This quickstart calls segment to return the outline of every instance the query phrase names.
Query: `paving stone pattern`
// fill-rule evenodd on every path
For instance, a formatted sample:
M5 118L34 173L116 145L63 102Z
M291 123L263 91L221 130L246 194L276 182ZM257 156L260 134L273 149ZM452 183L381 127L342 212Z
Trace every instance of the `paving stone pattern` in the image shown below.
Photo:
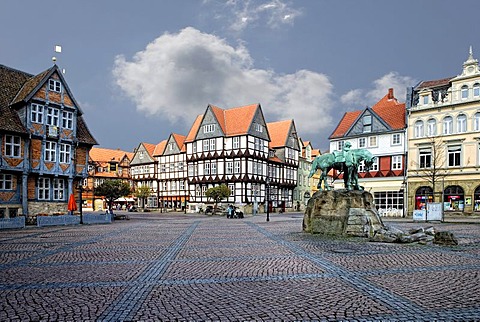
M130 215L131 220L102 225L47 227L0 231L0 321L339 321L480 321L480 221L441 223L433 224L437 229L452 231L459 239L459 246L371 243L359 238L330 238L302 233L302 214L272 214L270 223L262 216L250 216L244 219L231 219L198 215L140 213ZM432 225L396 220L387 224L403 229Z

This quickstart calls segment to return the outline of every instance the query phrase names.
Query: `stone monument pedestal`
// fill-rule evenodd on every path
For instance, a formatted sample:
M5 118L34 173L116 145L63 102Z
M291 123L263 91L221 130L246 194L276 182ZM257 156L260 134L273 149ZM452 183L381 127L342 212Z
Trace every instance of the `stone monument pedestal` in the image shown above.
M372 237L375 232L385 227L375 207L373 197L369 192L356 190L350 191L343 189L342 190L316 191L308 202L303 221L303 231L314 234L318 233L320 234L344 236Z

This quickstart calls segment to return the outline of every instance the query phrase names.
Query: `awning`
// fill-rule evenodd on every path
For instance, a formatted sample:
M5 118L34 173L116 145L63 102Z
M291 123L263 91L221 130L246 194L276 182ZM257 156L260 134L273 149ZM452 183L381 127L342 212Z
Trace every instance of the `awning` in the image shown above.
M136 201L132 198L126 198L123 197L119 198L113 201L118 202L132 202Z

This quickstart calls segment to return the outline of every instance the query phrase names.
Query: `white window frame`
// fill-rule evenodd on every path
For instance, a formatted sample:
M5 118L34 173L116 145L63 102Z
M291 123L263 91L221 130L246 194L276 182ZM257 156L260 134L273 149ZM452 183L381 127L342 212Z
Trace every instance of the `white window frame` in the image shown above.
M475 83L473 86L473 96L476 97L480 96L480 83Z
M48 178L43 177L39 177L37 181L37 196L38 200L50 200L50 179Z
M238 137L233 137L233 149L239 149L240 147L240 137L236 136Z
M391 161L391 166L392 170L400 170L402 169L403 157L402 155L393 155Z
M215 132L215 124L205 124L203 127L204 134L205 133L211 133Z
M70 164L71 160L71 145L67 144L60 143L59 150L59 162L62 163Z
M235 161L234 162L234 173L236 174L240 173L240 162L241 161L237 160Z
M57 80L53 79L49 79L49 90L52 91L60 93L61 91L61 82Z
M461 114L457 116L457 129L456 133L465 133L467 130L467 118L465 114Z
M414 136L415 138L419 138L424 137L424 122L420 120L417 120L414 125Z
M474 114L474 118L473 120L474 124L473 125L474 131L480 131L480 112L478 112Z
M369 147L377 147L378 145L378 140L377 136L370 136L369 139Z
M55 142L50 141L46 141L45 143L45 147L44 160L48 162L54 162L56 161L56 157L57 143Z
M427 120L427 136L431 137L432 136L436 136L437 134L437 124L436 120L432 118L432 119Z
M338 141L337 144L337 149L338 151L342 151L343 150L344 142L345 141Z
M209 143L210 144L208 139L204 139L203 142L203 150L204 152L209 151L209 145L210 147Z
M419 149L419 159L418 168L421 169L427 169L432 167L432 161L433 155L432 157L432 152L431 148L422 148L424 149Z
M0 173L0 190L13 190L13 176L10 174L8 174Z
M363 133L368 133L372 132L372 115L364 115L362 119L363 127Z
M67 111L62 111L62 127L66 129L73 129L73 112Z
M447 163L448 167L460 167L462 163L462 145L453 145L447 147Z
M366 138L364 137L360 137L362 138L358 138L358 147L361 148L365 148L367 146L366 143Z
M395 145L400 145L401 143L401 137L400 133L395 133L393 134L392 135L392 143L390 144Z
M206 162L208 163L204 163L204 175L210 175L210 163Z
M4 138L5 141L4 146L4 152L6 157L17 158L21 157L21 137L12 135L5 135Z
M211 168L210 172L212 175L216 175L217 173L217 163L213 161L212 163L211 161Z
M467 85L463 85L461 88L461 99L468 99L469 94L468 91L469 89Z
M33 123L37 123L42 124L43 122L44 106L39 104L33 103L31 105L31 122Z
M227 161L226 164L226 174L233 174L233 161Z
M47 110L47 117L46 124L50 126L57 126L58 128L59 122L59 114L60 110L56 108L48 107Z
M54 178L52 182L52 199L56 201L58 201L65 200L65 180L63 179L58 178Z
M442 120L443 129L442 133L445 135L448 135L453 133L453 117L449 116L445 116L447 117L444 117L443 122Z
M217 139L213 138L209 140L210 150L211 151L215 151L216 149L216 140Z

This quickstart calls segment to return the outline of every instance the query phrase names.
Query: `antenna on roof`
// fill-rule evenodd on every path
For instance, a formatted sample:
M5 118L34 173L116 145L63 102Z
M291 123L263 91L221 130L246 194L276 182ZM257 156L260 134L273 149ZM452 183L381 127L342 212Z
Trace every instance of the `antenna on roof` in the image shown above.
M54 50L57 53L61 53L62 51L62 47L59 45L55 45ZM54 55L52 58L53 63L56 64L57 59ZM62 73L65 74L65 69L62 69Z

